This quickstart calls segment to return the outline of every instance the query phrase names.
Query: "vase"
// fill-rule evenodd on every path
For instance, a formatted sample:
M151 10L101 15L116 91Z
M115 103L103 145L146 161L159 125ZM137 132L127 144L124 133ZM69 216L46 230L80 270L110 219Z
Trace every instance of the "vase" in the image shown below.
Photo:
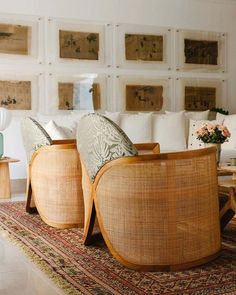
M216 160L218 166L220 161L221 147L221 143L204 143L204 145L206 148L209 147L215 147L216 149Z

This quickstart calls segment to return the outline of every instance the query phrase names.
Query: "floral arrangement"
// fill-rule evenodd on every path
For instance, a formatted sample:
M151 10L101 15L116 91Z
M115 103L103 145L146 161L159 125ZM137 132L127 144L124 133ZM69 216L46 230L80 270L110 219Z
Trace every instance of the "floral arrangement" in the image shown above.
M228 140L228 139L231 135L229 131L226 126L220 124L204 123L196 132L197 138L205 143L223 143Z

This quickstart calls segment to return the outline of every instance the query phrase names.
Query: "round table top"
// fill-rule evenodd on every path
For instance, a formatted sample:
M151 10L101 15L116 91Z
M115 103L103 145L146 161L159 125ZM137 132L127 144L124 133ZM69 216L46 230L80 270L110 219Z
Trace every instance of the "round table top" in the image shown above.
M20 160L8 157L4 157L0 158L0 164L3 163L17 162L21 161Z
M229 172L236 173L236 166L228 165L221 165L223 166L219 166L219 170L221 170Z

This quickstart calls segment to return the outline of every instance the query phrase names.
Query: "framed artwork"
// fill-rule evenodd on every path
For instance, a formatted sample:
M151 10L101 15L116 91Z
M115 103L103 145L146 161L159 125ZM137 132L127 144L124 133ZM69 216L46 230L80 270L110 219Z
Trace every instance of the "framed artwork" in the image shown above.
M125 110L128 111L159 111L162 109L163 103L163 86L161 85L126 85L126 95Z
M43 79L39 74L31 74L23 75L20 73L15 73L13 74L6 71L5 75L0 75L0 107L6 108L10 110L15 114L26 115L31 115L37 112L38 106L38 102L39 98L43 93L42 89L44 88L42 83ZM40 88L42 92L38 92Z
M213 108L227 107L226 82L225 80L215 79L191 78L193 79L183 78L178 78L176 82L177 82L176 87L177 98L178 98L176 102L177 106L177 110L185 109L187 111L199 111L210 110Z
M84 60L98 60L99 58L99 33L88 32L77 32L71 31L59 30L59 40L60 54L60 58L66 58Z
M49 19L48 22L49 27L48 42L50 45L48 53L48 60L49 64L58 63L65 63L73 65L79 64L89 66L90 64L93 66L111 66L111 59L112 25L105 23L97 23L79 22L75 20L55 19Z
M50 76L49 81L49 88L47 105L49 108L48 112L53 113L58 111L61 112L65 112L75 110L84 110L105 111L107 104L108 91L107 82L107 77L105 74L87 73L77 73L79 72L69 75L54 73Z
M124 68L134 68L161 69L171 69L171 54L170 50L171 34L171 30L167 28L162 28L151 26L136 25L124 24L117 24L116 29L116 41L117 39L116 53L117 67Z
M11 110L31 110L31 101L32 97L31 92L31 81L23 81L5 80L0 80L0 106Z
M35 63L42 63L43 61L44 42L43 35L43 18L39 17L32 16L8 15L0 14L0 59L1 63L23 63L28 62Z
M29 55L30 49L30 42L31 44L30 36L31 28L28 26L17 25L0 23L0 53L11 54L25 55Z
M185 86L184 91L184 96L185 100L184 105L185 105L184 109L188 111L202 111L211 109L216 107L216 87L212 86L213 87L195 86Z
M226 46L227 36L225 33L209 32L204 31L182 30L176 30L176 70L188 70L215 71L226 72Z
M167 78L156 77L128 76L121 76L117 78L120 91L120 105L115 109L119 111L136 112L162 112L166 110L166 109L171 110L172 102L170 97L171 79Z
M91 102L91 104L87 102L88 109L92 109L96 111L100 110L101 108L101 87L100 83L93 83L93 81L88 81L85 83L79 83L79 84L75 82L58 82L58 109L61 110L72 110L76 108L75 104L76 102L81 103L80 99L79 101L79 97L81 94L81 90L83 91L83 95L85 96L87 101L92 101ZM82 110L83 108L87 109L86 104L85 102L83 106L85 107L81 106Z

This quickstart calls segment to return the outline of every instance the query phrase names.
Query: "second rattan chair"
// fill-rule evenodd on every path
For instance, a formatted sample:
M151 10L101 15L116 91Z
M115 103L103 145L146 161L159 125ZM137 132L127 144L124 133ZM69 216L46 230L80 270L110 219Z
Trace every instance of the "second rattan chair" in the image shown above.
M58 228L82 227L84 223L84 208L82 192L81 173L82 175L79 155L76 148L76 140L62 140L52 141L47 133L38 122L31 118L25 118L22 123L22 133L28 161L27 198L26 212L31 213L35 212L35 206L43 221L49 225Z

